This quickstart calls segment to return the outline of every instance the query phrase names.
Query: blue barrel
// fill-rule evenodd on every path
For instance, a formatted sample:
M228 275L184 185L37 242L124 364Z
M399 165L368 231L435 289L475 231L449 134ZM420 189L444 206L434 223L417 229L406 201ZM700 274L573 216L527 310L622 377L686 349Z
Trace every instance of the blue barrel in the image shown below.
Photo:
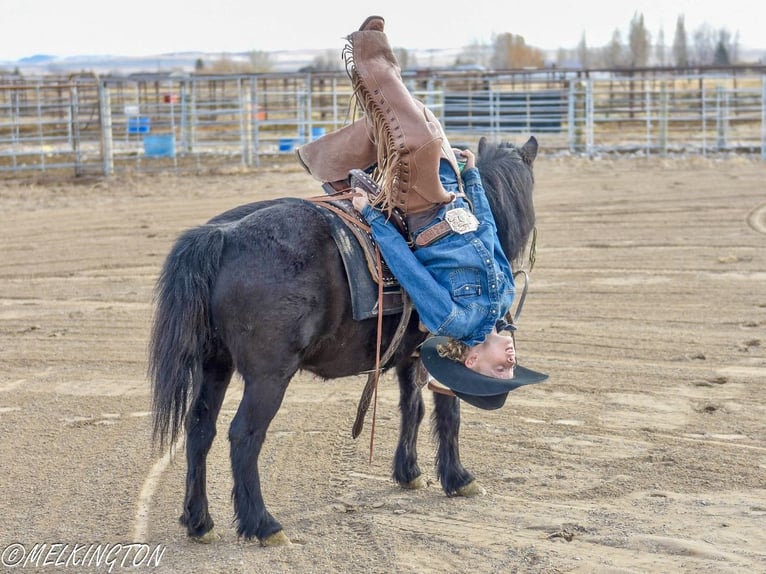
M296 143L296 138L279 138L279 151L290 151L294 149L295 141Z
M165 157L174 158L176 154L175 147L175 138L173 134L165 134L161 135L148 135L144 137L143 142L145 155L149 157Z

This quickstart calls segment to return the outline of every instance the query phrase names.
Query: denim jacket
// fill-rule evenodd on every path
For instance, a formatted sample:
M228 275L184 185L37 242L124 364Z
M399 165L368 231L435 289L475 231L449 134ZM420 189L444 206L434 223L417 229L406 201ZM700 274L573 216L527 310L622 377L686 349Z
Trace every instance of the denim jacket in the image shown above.
M384 213L368 205L364 209L362 214L370 225L374 237L388 266L410 297L424 325L433 334L455 338L471 346L482 342L511 307L515 291L511 266L500 245L495 224L477 168L463 170L462 176L466 194L473 206L473 212L479 222L479 229L462 234L452 233L426 246L411 249L395 225L387 219ZM422 232L443 220L448 210L463 207L471 209L466 200L459 197L450 204L442 206L433 220L416 230L411 230L413 241ZM440 170L440 178L446 191L458 192L458 185L455 175L448 163L442 159Z

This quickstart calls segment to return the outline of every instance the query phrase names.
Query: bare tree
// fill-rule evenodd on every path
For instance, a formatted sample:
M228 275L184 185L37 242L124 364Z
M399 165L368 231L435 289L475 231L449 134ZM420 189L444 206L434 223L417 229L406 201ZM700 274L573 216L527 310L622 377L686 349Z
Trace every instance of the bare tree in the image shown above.
M590 60L585 31L583 31L580 42L578 43L577 50L577 55L580 65L583 69L587 69L592 63Z
M713 63L714 59L716 42L716 35L710 24L704 23L692 33L695 58L696 62L700 65L707 65Z
M324 72L329 71L338 71L343 70L343 62L336 50L326 50L315 56L310 67L310 71ZM305 72L309 70L301 70Z
M224 52L218 59L212 61L208 67L208 71L215 73L240 73L244 70L241 69L241 64L235 61L232 56Z
M615 29L612 35L612 37L604 52L605 64L610 67L619 67L624 65L624 51L620 29Z
M257 50L251 51L248 55L249 63L249 72L258 73L270 72L273 67L272 58L270 53L264 51Z
M661 25L657 35L657 40L655 46L655 63L659 66L664 66L667 64L666 55L666 48L665 43L664 30Z
M687 34L685 27L683 15L679 15L677 20L675 32L672 49L674 65L678 67L684 67L689 65Z
M397 47L392 49L401 69L404 70L410 68L416 67L418 64L415 55L410 53L406 48Z
M561 66L569 65L571 59L570 50L565 49L559 46L556 53L556 65L560 67Z
M507 69L517 67L544 67L545 59L543 51L538 48L527 46L523 37L509 33L504 33L497 36L495 40L493 54L491 63L493 68L498 69Z
M643 67L647 65L649 60L650 46L650 34L645 26L643 14L635 13L630 25L629 38L630 63L631 67Z
M491 48L487 45L475 41L462 49L456 60L455 65L468 65L472 64L487 67L489 64Z
M740 58L739 57L739 30L735 34L731 44L729 52L731 61L731 63L735 64L739 62Z

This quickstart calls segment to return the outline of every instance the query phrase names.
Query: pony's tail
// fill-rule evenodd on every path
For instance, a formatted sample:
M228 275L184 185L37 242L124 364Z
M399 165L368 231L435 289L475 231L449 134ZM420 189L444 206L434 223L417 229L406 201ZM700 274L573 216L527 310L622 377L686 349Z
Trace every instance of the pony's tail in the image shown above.
M225 238L223 229L212 225L205 225L188 230L180 236L168 255L156 285L154 316L148 354L148 374L152 387L153 437L163 448L169 437L171 445L175 441L186 414L189 398L201 383L203 359L211 350L212 336L210 313L210 299L213 283L218 271Z

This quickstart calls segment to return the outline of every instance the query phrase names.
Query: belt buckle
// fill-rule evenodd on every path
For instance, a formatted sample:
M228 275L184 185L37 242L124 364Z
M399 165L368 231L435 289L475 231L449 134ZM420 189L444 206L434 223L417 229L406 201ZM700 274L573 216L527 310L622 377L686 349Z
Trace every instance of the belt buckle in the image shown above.
M476 217L467 209L462 207L447 211L445 215L445 220L454 232L460 234L478 230L479 223Z

